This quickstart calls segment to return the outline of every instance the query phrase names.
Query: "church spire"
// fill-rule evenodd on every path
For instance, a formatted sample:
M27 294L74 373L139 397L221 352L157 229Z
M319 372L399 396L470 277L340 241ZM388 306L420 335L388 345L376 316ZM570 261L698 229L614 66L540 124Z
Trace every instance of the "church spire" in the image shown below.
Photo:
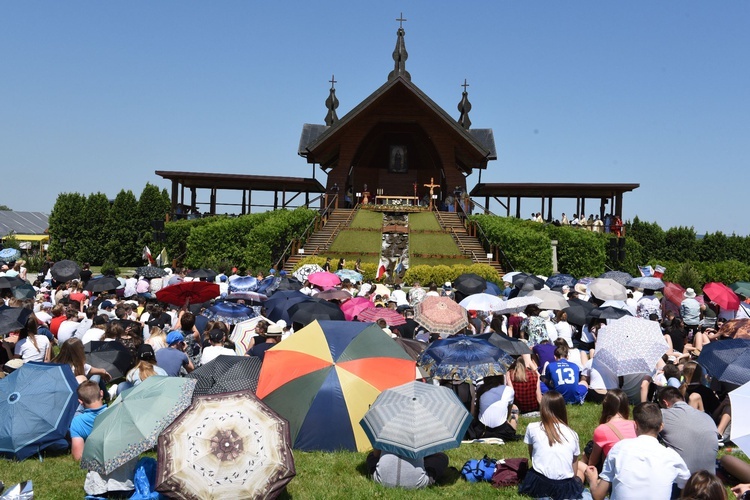
M388 80L391 80L399 76L403 76L410 81L410 75L406 70L405 65L408 55L405 46L404 38L405 32L401 24L407 20L403 18L403 12L396 21L399 21L399 28L397 31L397 40L395 48L392 55L394 62L394 69L388 74Z
M339 102L335 94L335 79L333 74L331 81L330 79L331 86L329 95L325 102L328 111L325 118L325 122L326 126L330 126L338 121L338 117L335 109L339 106Z
M460 113L458 124L462 127L467 130L471 127L471 121L469 118L469 113L471 109L471 104L468 99L468 93L466 89L469 85L465 79L464 83L462 86L464 89L462 93L462 99L458 105L458 109Z

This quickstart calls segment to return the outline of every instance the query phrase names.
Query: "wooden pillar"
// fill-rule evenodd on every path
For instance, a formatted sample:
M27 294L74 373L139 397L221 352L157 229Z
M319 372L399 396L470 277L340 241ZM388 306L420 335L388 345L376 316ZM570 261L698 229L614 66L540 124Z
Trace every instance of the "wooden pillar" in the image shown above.
M309 208L309 192L306 191L305 194L305 206Z
M195 186L190 188L191 196L191 210L194 214L196 209L197 204L196 199L196 190Z
M510 215L510 196L506 197L506 216L509 217ZM489 198L488 199L489 201Z
M612 215L617 215L621 217L622 219L622 205L623 197L622 193L618 193L616 196L615 205L615 213Z
M176 214L177 208L178 199L179 185L177 180L173 178L171 189L171 203L172 207L171 210L172 214Z
M600 205L600 219L603 220L605 216L606 198L603 197L601 200Z
M247 192L248 197L247 206L247 212L248 214L252 213L252 191L250 188Z
M541 209L540 213L544 218L545 208L545 198L543 195L541 198Z
M275 211L276 210L278 209L278 191L274 191L274 203L273 207Z
M583 216L585 217L586 210L585 209L585 198L581 198L581 212L583 213L579 214L579 216Z
M184 209L185 203L185 188L184 184L181 185L180 194L180 203L183 207Z
M215 188L211 188L210 203L210 212L212 215L216 215L216 201L217 189Z
M521 216L521 199L519 195L517 198L516 196L516 218L520 218Z
M485 214L489 213L489 196L486 196L485 199L484 210Z
M550 196L548 199L548 213L547 220L552 222L553 218L553 208L552 210L553 202L553 198Z
M576 211L575 213L579 216L581 215L580 208L580 204L581 200L580 198L576 198Z
M282 191L282 208L286 208L286 190Z
M245 215L247 213L246 210L247 207L246 206L247 190L243 189L242 196L242 212L241 210L242 215Z

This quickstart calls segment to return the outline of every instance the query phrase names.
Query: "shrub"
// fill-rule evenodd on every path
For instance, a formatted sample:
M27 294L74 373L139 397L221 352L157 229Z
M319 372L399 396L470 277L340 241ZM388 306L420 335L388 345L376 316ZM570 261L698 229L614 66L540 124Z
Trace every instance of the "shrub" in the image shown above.
M742 262L735 260L721 261L723 262L708 263L705 267L703 277L706 283L711 282L721 282L726 284L730 284L739 281L750 281L750 266Z
M544 226L534 222L517 219L485 215L476 215L471 217L480 225L492 245L498 246L508 257L515 268L531 273L549 275L552 270L551 258L552 254L549 236L544 232Z
M590 276L597 276L604 272L607 255L605 248L610 238L602 234L580 229L547 225L547 231L550 238L558 241L557 250L558 270L562 273L567 273L577 277Z
M102 265L100 271L102 275L112 275L116 276L120 274L120 270L118 266L114 262L112 254Z

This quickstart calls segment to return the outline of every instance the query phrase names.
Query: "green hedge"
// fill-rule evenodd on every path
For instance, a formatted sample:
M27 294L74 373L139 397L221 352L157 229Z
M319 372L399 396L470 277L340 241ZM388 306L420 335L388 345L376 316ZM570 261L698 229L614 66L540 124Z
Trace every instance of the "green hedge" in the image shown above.
M550 275L552 271L552 260L551 239L545 231L545 226L531 221L487 215L475 215L470 218L477 222L493 245L498 246L510 260L515 269L536 274ZM560 272L568 272L575 275L574 271L560 270Z
M409 285L413 284L415 281L419 281L423 286L433 282L440 285L448 281L453 282L460 275L469 273L473 273L483 277L487 280L498 283L502 280L494 268L486 264L472 264L470 265L455 265L451 266L443 265L432 266L426 265L419 265L410 267L406 272L404 278L404 282Z

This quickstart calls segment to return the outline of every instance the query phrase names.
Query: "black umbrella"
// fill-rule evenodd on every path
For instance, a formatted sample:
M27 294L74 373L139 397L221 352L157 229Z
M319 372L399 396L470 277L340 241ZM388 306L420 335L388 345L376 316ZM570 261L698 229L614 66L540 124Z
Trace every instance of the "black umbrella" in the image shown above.
M545 286L545 281L537 276L524 273L521 273L513 277L513 283L514 287L523 290L540 290Z
M607 320L612 319L617 319L621 318L625 316L633 316L629 311L611 306L605 306L592 309L587 315L587 319L595 318Z
M0 335L4 335L11 332L17 331L25 327L27 320L32 313L31 309L16 307L6 307L1 309L0 310Z
M158 278L163 277L168 274L166 271L158 267L152 266L142 266L138 267L135 271L137 275L142 276L146 278Z
M0 289L10 289L24 284L25 282L19 278L15 277L4 276L0 276Z
M484 339L488 341L491 344L501 349L512 356L519 356L525 354L531 354L532 352L528 345L522 341L501 333L490 332L490 333L476 335L477 338Z
M345 321L345 317L343 311L336 305L328 301L312 298L306 301L297 303L291 306L288 311L289 316L292 322L301 324L305 326L316 320L338 320Z
M54 264L51 269L51 273L54 280L61 283L80 278L81 269L75 261L67 260L61 260Z
M297 280L293 278L287 277L281 277L278 282L278 284L273 291L273 293L284 291L298 291L302 288L302 284Z
M193 395L194 399L197 395L225 393L237 391L250 390L254 393L256 392L261 366L260 358L256 357L220 355L215 359L191 372L188 377L197 381Z
M483 292L486 287L486 280L477 274L471 273L466 273L459 276L454 280L453 287L460 292L467 296Z
M18 299L28 299L36 297L36 291L32 285L27 283L24 283L12 289L13 296Z
M129 349L120 343L115 341L93 341L84 345L87 363L95 367L104 369L111 375L112 379L124 378L127 373L133 366L133 362L132 355Z
M416 361L424 351L427 347L427 344L413 339L399 337L393 339L403 348L406 353Z
M113 277L101 277L89 280L84 289L93 293L97 293L105 291L109 291L117 289L121 285L120 281Z
M298 291L292 290L288 291L276 291L264 304L265 311L264 316L275 322L282 319L289 324L291 323L289 312L290 307L296 303L310 300L310 297Z
M217 272L210 269L201 268L202 269L193 270L187 273L187 276L207 281L213 282L217 276Z

